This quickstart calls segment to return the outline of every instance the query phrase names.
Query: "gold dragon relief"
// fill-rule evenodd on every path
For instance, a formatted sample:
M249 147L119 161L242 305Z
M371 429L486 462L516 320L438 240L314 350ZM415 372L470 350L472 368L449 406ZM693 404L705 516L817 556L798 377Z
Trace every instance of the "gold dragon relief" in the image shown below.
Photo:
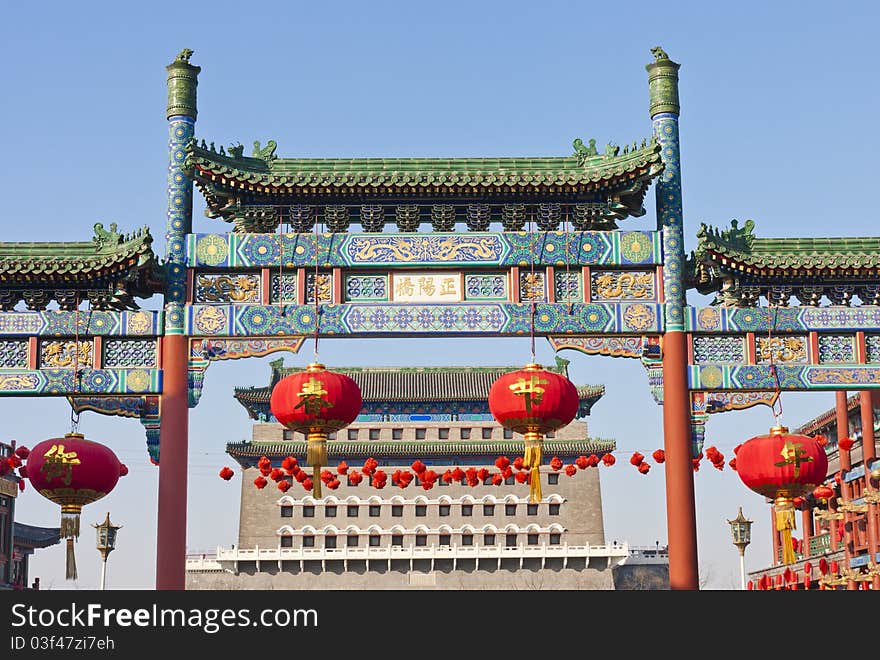
M13 373L11 374L0 374L0 390L11 391L23 391L36 390L39 385L39 376L34 373Z
M196 281L196 302L210 302L219 303L232 302L236 303L259 302L260 298L260 276L255 273L236 275L215 275L199 274Z
M73 340L54 340L41 342L41 367L56 368L68 368L78 366L87 367L92 365L93 345L91 341L83 341L77 342Z
M497 237L425 236L408 237L354 237L349 248L353 263L378 263L401 262L405 263L424 262L453 262L474 261L493 262L499 260L502 249Z
M592 299L597 300L630 299L651 300L655 298L654 272L650 271L601 271L592 273Z
M758 364L768 364L772 362L784 362L807 363L807 338L802 336L788 337L756 337L756 356Z

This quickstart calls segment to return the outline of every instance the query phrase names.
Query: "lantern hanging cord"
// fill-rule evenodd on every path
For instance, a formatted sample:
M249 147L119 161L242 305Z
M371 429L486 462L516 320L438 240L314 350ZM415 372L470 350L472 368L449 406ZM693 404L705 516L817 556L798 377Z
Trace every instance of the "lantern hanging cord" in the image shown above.
M314 210L315 217L314 226L315 262L314 285L314 301L315 305L314 320L315 325L314 338L314 361L318 362L319 351L318 347L319 335L319 316L320 312L319 305L319 246L318 219L317 206Z
M532 209L530 215L529 227L530 241L530 259L531 260L529 285L525 288L530 301L530 338L531 364L536 362L535 333L536 297L533 290L535 286L535 243L534 220L534 209Z
M571 273L570 269L571 265L570 243L569 220L569 206L566 204L564 219L565 243L565 259L566 273L564 285L566 292L567 315L572 315L573 305L571 295ZM550 285L555 287L555 282L551 282Z
M767 349L769 353L770 365L770 371L774 379L775 385L775 398L771 406L771 411L774 417L776 427L780 425L780 420L783 413L781 397L781 388L778 371L775 363L773 341L773 331L776 326L778 307L772 304L768 308L768 328Z
M284 286L283 275L284 253L283 249L284 243L283 220L283 207L279 206L278 213L279 213L278 234L279 257L278 290L279 312L282 317L285 315L283 302Z

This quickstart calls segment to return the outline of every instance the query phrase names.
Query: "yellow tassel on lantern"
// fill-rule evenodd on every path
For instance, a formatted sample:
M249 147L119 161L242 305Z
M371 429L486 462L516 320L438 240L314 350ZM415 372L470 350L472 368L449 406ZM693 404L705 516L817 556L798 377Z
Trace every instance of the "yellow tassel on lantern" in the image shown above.
M312 466L313 470L313 488L314 496L318 498L322 497L320 474L323 466L327 464L327 446L328 434L323 431L310 431L307 436L307 464Z
M796 529L796 522L793 502L791 498L783 497L778 497L774 502L776 510L776 526L778 531L782 532L782 562L785 564L791 564L795 562L796 558L792 540L792 530Z
M77 580L77 572L75 558L74 542L78 538L80 531L80 517L82 506L77 504L66 504L62 506L62 515L60 529L60 533L61 537L66 538L66 579L73 580Z
M530 469L530 483L529 502L534 503L539 503L542 499L542 494L540 480L540 466L542 462L542 455L543 437L540 432L531 431L525 433L525 447L523 461L523 467Z

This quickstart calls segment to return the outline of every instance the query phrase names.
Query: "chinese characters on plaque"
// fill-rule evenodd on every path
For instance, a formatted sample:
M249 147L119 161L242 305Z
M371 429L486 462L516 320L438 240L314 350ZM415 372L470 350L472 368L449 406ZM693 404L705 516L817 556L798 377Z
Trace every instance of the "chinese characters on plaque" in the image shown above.
M462 273L450 273L438 274L414 272L392 273L392 290L393 300L399 302L459 302L463 300L462 291Z

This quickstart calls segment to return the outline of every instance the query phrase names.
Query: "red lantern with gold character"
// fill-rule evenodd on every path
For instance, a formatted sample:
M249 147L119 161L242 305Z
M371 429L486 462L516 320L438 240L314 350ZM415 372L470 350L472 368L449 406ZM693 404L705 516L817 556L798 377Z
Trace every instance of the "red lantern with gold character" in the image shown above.
M813 437L791 434L782 426L774 426L769 434L754 437L736 448L737 474L746 486L761 495L774 500L777 529L783 532L783 563L790 564L796 560L791 533L795 527L794 498L807 494L823 482L827 473L827 458L824 450Z
M87 440L80 433L70 433L61 438L53 438L39 443L32 448L28 457L27 472L29 481L41 495L61 506L60 535L67 539L67 556L66 579L77 579L74 549L74 540L78 538L80 530L80 516L83 506L102 498L112 491L123 471L123 466L112 450L101 444Z
M362 397L358 385L348 376L327 370L322 364L312 363L303 371L286 376L275 385L270 400L270 408L276 419L287 428L305 434L307 439L307 463L313 467L315 497L321 497L321 482L319 478L321 467L327 464L327 440L330 433L340 430L355 420L362 407Z
M539 502L542 497L539 475L539 469L542 462L543 439L545 434L563 427L573 420L578 410L578 396L576 388L565 376L545 370L540 364L530 363L520 370L502 375L491 386L489 394L489 406L494 417L503 427L525 435L524 469L530 469L530 502Z

